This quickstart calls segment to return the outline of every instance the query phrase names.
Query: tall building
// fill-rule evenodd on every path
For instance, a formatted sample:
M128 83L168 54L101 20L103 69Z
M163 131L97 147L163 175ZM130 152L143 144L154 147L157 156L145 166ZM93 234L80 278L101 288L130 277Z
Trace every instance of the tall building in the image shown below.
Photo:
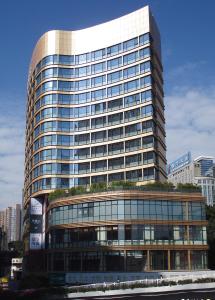
M207 198L207 205L212 206L215 204L215 168L213 160L213 157L207 156L200 156L193 160L191 160L191 156L190 152L189 152L168 165L168 181L172 182L175 186L179 183L190 183L195 184L200 186L202 191L202 195Z
M11 207L7 207L5 210L1 211L0 212L0 226L5 234L6 244L13 241L20 241L21 239L21 205L19 204L17 204Z
M206 255L204 199L199 195L190 196L173 194L169 195L134 191L108 192L67 197L51 201L48 195L57 189L64 189L69 195L69 188L84 186L88 192L92 184L102 182L108 185L116 181L135 181L139 187L157 181L166 182L166 157L162 70L160 36L156 24L148 6L112 21L85 29L74 31L51 31L44 34L39 40L34 50L29 71L26 131L24 204L24 235L26 268L34 270L41 268L42 252L45 256L45 267L48 272L101 271L137 271L165 269L206 268ZM186 232L196 229L191 219L187 220L189 207L191 216L195 206L199 209L195 220L199 220L198 232L199 236L198 253L193 241L190 247ZM181 240L172 253L168 239L172 244L175 239ZM174 216L173 210L180 211L180 215ZM165 211L155 214L162 206ZM183 224L184 217L187 221L185 228ZM181 243L187 245L182 248Z

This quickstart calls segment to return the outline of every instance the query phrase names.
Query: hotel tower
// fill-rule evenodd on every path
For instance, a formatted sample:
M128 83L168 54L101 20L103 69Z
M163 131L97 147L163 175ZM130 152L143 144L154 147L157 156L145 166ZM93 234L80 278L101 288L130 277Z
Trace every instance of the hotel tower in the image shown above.
M148 5L123 17L85 29L74 31L49 31L40 38L33 52L29 71L26 131L24 202L24 236L26 259L26 269L44 268L50 274L62 273L73 276L73 272L141 272L145 271L193 268L192 260L201 261L199 268L205 268L206 264L204 201L198 193L190 196L175 193L163 195L143 189L149 183L166 181L166 157L163 88L160 35ZM198 251L183 243L171 248L171 243L180 236L183 241L188 239L189 224L197 206L199 209L197 218L202 236L202 243L198 244ZM120 187L119 182L136 182L133 190ZM105 191L92 192L92 188L101 184L106 187ZM118 182L118 189L114 188L116 182ZM57 193L62 196L54 198Z

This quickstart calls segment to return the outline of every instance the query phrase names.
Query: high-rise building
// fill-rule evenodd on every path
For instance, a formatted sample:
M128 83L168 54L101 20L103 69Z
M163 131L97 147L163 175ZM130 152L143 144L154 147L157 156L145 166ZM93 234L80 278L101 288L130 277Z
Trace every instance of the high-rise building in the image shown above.
M24 206L24 237L26 256L26 267L30 269L41 268L42 252L46 255L46 269L49 273L57 271L138 271L163 269L206 268L206 255L204 199L199 195L188 196L182 195L165 195L140 191L113 191L67 197L51 201L48 195L57 189L64 189L69 194L69 188L81 186L88 192L94 183L104 183L108 185L116 181L134 181L140 186L157 181L166 182L166 157L162 70L160 36L154 19L148 6L112 21L85 29L74 31L51 31L44 34L39 40L34 50L29 71L26 134ZM184 227L182 219L188 217L188 206L191 216L195 206L199 208L197 219L202 224L197 228L201 238L197 252L194 245L188 247L187 237L188 225ZM181 245L171 252L169 244L157 246L160 240L173 240L176 239L186 240L184 249ZM195 225L190 218L186 224ZM182 220L176 224L171 220ZM164 211L158 210L163 206Z
M182 184L189 183L195 184L200 186L202 191L202 195L207 198L207 205L212 206L215 204L215 168L213 160L213 157L207 156L200 156L193 160L191 160L191 156L190 152L189 152L168 165L168 181L173 183L175 185L182 183Z
M20 241L21 239L21 205L19 204L17 204L11 207L7 207L5 210L1 211L0 212L0 226L5 234L6 242L6 244L13 241Z

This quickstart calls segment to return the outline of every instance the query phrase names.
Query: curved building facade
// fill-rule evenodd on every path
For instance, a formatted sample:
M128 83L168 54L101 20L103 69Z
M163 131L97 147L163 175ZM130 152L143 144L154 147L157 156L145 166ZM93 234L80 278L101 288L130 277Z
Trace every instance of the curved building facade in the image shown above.
M85 271L94 269L98 271L109 271L108 266L113 266L120 255L120 264L117 268L122 271L131 270L170 269L170 253L165 256L165 264L150 267L149 258L151 254L147 251L151 242L156 249L151 226L155 219L141 215L135 217L129 213L121 214L122 208L126 209L128 200L131 211L139 206L143 208L144 202L142 198L134 198L131 193L121 198L115 194L116 200L112 200L112 194L108 199L101 193L101 203L92 197L87 197L83 199L65 206L61 201L55 203L56 207L48 200L48 195L57 189L69 189L73 187L83 186L89 189L92 184L102 182L108 185L115 181L133 181L140 185L157 181L166 181L166 162L165 127L160 36L156 24L148 6L112 21L86 29L74 31L51 31L44 34L39 40L34 50L29 71L26 134L24 205L24 236L26 253L46 248L46 270L51 271L62 271L62 256L64 266L68 271L68 259L72 260L71 271ZM135 267L126 265L131 257L136 257L143 262ZM71 216L79 213L80 206L81 219L62 218L57 215ZM175 231L171 216L167 216L166 223ZM106 248L107 255L96 250L95 247ZM142 232L150 238L150 242L143 242ZM88 252L80 254L80 249L87 244ZM108 217L103 214L104 206L108 213ZM59 251L55 249L65 249L65 251ZM94 208L97 212L95 218ZM185 256L190 257L186 251Z
M207 242L205 212L205 199L199 194L168 192L148 191L135 188L131 190L122 190L94 193L56 199L50 202L47 211L47 230L48 234L47 243L47 272L53 272L120 272L141 272L163 270L197 270L207 268Z
M33 55L29 74L26 137L25 196L26 202L30 197L46 194L55 189L82 185L86 186L96 182L108 182L120 180L132 180L143 184L149 181L158 180L162 181L166 179L166 173L164 111L162 82L162 67L160 57L159 36L153 36L151 20L148 6L138 11L113 21L87 29L72 32L52 31L43 35L36 45Z

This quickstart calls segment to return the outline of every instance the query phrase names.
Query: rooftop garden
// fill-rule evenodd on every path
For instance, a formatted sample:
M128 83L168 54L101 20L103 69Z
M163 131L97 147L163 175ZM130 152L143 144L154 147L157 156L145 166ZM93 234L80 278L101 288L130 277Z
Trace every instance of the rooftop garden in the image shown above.
M103 182L99 183L95 183L88 187L81 186L75 187L68 189L59 189L54 191L50 193L48 198L50 202L51 201L59 198L92 193L110 191L130 190L149 191L158 191L163 192L161 191L178 192L191 192L189 193L201 192L201 188L199 186L191 184L178 184L176 188L172 183L166 182L164 183L160 182L150 183L146 185L138 186L136 182L124 181L116 181L111 183L107 184Z

